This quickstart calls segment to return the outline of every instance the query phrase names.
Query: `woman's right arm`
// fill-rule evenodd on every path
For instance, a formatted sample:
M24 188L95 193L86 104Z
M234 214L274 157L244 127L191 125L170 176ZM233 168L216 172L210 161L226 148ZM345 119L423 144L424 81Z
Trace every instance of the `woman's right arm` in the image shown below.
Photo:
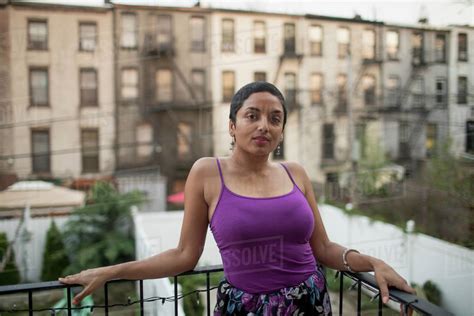
M131 280L142 279L150 279L168 277L176 275L194 268L200 257L204 246L208 223L208 206L204 197L204 191L205 179L208 175L209 167L211 158L204 158L195 162L188 176L185 187L185 209L180 238L179 243L177 247L163 252L145 259L118 264L116 265L85 270L77 274L68 276L64 278L59 278L59 281L66 284L79 284L84 286L84 289L74 297L73 303L78 304L83 298L102 286L108 281L114 279L127 279Z

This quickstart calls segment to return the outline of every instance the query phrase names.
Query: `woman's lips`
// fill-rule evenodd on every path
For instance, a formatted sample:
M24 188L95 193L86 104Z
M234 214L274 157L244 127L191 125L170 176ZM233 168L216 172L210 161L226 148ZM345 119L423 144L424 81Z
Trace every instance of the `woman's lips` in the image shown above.
M266 137L256 137L252 139L258 144L256 145L264 145L270 142L269 141Z

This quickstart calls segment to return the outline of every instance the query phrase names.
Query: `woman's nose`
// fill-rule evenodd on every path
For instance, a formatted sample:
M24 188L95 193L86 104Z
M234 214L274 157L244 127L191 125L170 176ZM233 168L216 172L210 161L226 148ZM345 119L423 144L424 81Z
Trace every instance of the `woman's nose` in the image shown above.
M268 123L267 119L263 118L262 118L259 123L258 130L261 131L265 131L265 133L268 129Z

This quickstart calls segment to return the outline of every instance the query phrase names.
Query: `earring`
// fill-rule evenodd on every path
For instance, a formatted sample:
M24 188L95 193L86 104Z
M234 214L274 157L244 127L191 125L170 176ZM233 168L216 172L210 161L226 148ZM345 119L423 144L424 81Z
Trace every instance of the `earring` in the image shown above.
M235 140L236 142L235 137L235 135L231 135L232 139L230 146L230 150L233 150L235 145Z
M281 154L281 143L277 146L275 154L276 156L280 156Z

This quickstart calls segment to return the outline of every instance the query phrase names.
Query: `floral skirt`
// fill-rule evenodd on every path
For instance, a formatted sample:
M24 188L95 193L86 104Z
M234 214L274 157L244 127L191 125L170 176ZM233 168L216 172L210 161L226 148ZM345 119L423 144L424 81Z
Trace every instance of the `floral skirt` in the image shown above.
M281 289L268 294L253 294L247 293L234 287L224 279L220 282L217 291L217 302L214 311L214 316L225 316L223 315L235 316L240 315L265 316L310 315L332 315L330 300L326 285L324 274L319 269L306 280L298 285Z

